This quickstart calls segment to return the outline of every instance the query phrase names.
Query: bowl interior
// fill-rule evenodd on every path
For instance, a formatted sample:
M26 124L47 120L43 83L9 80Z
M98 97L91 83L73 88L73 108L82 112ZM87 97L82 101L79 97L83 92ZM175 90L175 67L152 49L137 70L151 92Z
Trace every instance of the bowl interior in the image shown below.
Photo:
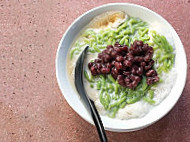
M93 124L93 122L90 116L87 112L83 104L80 99L78 94L76 94L71 85L68 79L66 68L66 63L67 59L68 51L73 41L75 36L96 16L104 12L109 11L118 10L125 11L129 15L134 17L138 17L147 22L153 27L158 30L161 34L165 35L169 35L172 40L173 38L174 47L176 47L176 52L175 65L177 72L177 77L176 82L173 87L170 94L157 106L152 109L145 117L136 119L126 120L122 120L114 119L103 116L101 116L105 129L112 131L131 131L143 128L155 122L160 119L169 112L176 103L180 96L184 87L186 79L187 64L186 57L183 46L177 34L171 25L165 20L160 16L154 12L144 7L133 4L123 3L112 3L95 8L87 12L74 21L65 33L60 43L57 51L56 64L56 74L58 82L60 88L62 93L69 104L79 115L87 121Z

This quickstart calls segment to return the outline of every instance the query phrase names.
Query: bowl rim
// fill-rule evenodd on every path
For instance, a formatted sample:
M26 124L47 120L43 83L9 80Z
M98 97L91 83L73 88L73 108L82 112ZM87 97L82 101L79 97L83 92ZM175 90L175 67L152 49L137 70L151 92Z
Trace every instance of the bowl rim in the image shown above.
M180 38L175 30L169 22L162 17L162 16L151 10L150 9L140 5L131 3L106 3L108 4L104 4L91 9L85 12L73 21L66 30L63 35L59 43L56 54L55 62L56 72L56 76L59 88L60 88L62 94L69 105L77 114L89 123L93 125L95 125L94 124L92 120L93 119L89 120L79 113L79 111L75 108L71 104L68 99L64 96L64 92L63 92L59 77L58 68L58 64L59 52L61 48L62 43L65 38L67 34L71 29L75 23L79 21L82 17L96 10L101 9L105 7L114 6L122 6L120 5L134 6L140 8L149 12L155 15L165 22L173 31L176 35L179 40L179 45L180 43L182 47L181 51L182 50L184 54L185 70L184 68L185 74L185 78L183 82L181 82L181 87L180 94L172 106L172 107L169 108L167 112L160 117L156 119L150 123L147 123L147 125L143 125L138 127L136 127L132 129L119 129L107 127L104 128L109 131L120 132L126 132L139 130L147 127L160 120L161 119L171 111L174 106L175 106L179 99L182 94L182 92L185 86L187 75L187 59L183 44L182 43ZM167 98L169 96L168 94Z

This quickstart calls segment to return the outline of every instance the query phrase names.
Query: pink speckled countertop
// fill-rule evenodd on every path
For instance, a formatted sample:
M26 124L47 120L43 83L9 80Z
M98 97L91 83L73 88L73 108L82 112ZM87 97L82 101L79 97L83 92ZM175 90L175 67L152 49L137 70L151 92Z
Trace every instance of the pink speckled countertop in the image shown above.
M190 55L190 0L130 0L126 1L104 0L92 0L88 1L78 0L6 0L0 0L0 142L93 142L98 141L96 130L94 127L85 121L70 108L59 90L55 75L55 57L58 44L67 27L71 24L73 20L83 13L92 8L110 2L129 2L136 3L149 8L160 14L170 22L179 35L185 48L189 65ZM139 131L127 133L121 133L107 132L108 139L112 142L137 142L141 141L150 142L156 141L165 142L190 142L190 75L188 74L186 86L181 97L176 105L170 113L158 122L147 128ZM188 65L188 72L190 71Z

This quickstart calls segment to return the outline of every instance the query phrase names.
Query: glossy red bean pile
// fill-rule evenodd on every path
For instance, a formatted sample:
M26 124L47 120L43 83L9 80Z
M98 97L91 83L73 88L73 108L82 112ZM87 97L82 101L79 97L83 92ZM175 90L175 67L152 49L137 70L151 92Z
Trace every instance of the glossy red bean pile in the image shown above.
M136 87L141 80L142 79L142 75L146 75L147 84L150 85L160 80L159 79L159 78L156 71L152 68L154 64L154 60L152 59L153 55L153 48L145 44L141 41L136 40L131 46L131 48L129 48L125 45L121 45L117 42L116 42L113 47L112 45L108 45L107 48L100 53L98 55L98 59L96 59L92 62L88 63L88 66L93 76L103 74L103 75L110 74L116 79L121 86L127 87L133 89Z

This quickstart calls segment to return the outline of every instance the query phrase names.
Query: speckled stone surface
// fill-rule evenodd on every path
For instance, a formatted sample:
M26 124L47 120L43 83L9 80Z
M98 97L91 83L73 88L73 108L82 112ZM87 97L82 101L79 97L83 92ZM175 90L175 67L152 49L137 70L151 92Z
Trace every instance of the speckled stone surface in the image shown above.
M149 8L160 14L170 22L180 36L186 51L188 63L188 72L190 71L189 63L190 57L190 0L131 0L127 1L105 0L92 0L88 1L78 0L6 0L0 0L0 142L96 142L98 139L95 127L85 121L70 108L59 90L55 74L55 57L58 44L67 27L71 24L73 20L83 13L92 8L110 2L129 2L136 3ZM127 133L121 133L107 132L108 139L112 142L151 142L155 141L166 142L190 142L190 75L188 73L186 85L181 98L171 112L158 122L147 128L139 131Z

